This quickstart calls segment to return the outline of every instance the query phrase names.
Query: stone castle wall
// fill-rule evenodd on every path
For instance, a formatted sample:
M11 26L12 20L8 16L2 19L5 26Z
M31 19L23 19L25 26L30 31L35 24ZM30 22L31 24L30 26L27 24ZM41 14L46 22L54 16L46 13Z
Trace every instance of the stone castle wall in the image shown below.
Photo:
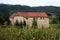
M21 16L17 16L12 19L10 18L11 23L13 26L16 22L16 19L19 23L25 21L26 22L26 26L31 27L32 27L32 25L33 21L32 23L33 19L32 17L26 18ZM44 28L49 27L49 19L47 18L42 18L44 17L41 18L39 17L36 19L38 28L46 27Z

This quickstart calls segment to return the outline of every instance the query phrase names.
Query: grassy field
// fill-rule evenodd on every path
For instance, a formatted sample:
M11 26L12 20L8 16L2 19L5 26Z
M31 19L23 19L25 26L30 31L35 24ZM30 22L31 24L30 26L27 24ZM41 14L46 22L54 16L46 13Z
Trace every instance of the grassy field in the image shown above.
M43 28L40 29L36 28L30 28L24 27L25 28L14 27L9 26L11 27L8 26L6 27L1 26L0 29L0 40L60 40L60 29L56 28L58 25L56 24L50 24L50 28L45 28L47 29Z
M55 28L59 27L58 26L58 24L50 24L50 27Z

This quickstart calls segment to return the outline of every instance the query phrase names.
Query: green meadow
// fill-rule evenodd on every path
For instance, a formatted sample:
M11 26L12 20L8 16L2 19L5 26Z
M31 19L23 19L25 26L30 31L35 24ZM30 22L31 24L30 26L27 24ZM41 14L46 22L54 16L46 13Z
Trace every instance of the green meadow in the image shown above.
M0 40L60 40L60 30L57 26L59 25L56 24L50 24L50 27L48 28L39 28L41 29L37 28L29 28L25 27L21 28L16 26L17 27L7 26L0 26Z

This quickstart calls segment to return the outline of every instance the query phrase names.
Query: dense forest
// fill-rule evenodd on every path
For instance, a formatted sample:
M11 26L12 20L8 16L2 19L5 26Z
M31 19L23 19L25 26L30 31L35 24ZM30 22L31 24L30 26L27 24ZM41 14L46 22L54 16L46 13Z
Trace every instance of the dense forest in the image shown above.
M2 24L6 21L10 22L9 21L9 16L14 12L20 11L21 12L46 12L50 17L52 13L54 13L59 16L60 16L60 7L52 6L45 6L33 7L22 5L24 6L20 5L16 5L4 4L0 4L0 24Z

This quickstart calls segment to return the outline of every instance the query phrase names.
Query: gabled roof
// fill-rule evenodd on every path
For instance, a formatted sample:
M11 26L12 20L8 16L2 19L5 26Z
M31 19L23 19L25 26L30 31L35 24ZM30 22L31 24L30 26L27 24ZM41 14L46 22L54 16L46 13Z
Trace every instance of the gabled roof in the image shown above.
M48 17L46 13L44 12L17 12L13 13L10 17L11 18L15 18L13 17L18 16L29 17Z

